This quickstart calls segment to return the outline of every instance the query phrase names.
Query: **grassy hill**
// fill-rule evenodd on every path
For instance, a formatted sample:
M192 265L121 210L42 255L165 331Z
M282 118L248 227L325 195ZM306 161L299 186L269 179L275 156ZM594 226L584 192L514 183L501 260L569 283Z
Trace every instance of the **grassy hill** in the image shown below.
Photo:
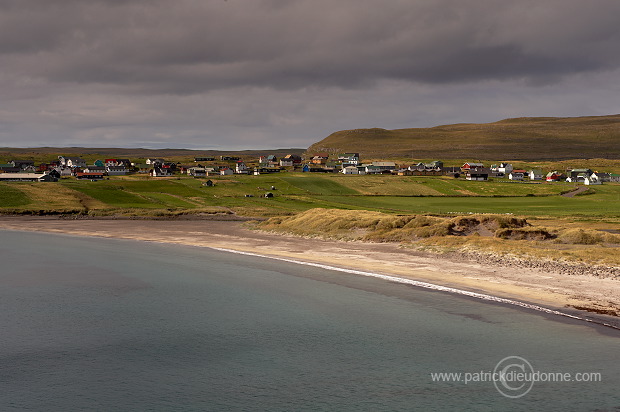
M546 161L595 158L620 159L620 115L565 118L535 117L507 119L487 124L460 124L423 128L388 130L378 128L347 130L336 132L309 147L306 153L327 152L331 153L358 152L365 159L387 158L406 159L476 159L485 160L498 159L532 161Z

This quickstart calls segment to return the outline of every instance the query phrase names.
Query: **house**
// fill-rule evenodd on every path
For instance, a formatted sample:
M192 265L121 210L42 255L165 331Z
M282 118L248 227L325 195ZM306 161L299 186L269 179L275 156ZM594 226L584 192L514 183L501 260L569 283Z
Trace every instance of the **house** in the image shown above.
M163 168L158 166L154 166L150 173L152 177L168 177L172 176L170 169Z
M468 162L461 166L461 170L464 172L471 169L477 169L484 168L484 166L482 163L478 163Z
M106 167L106 171L109 176L120 175L125 175L127 174L127 170L126 166L122 165L117 165L119 166L108 166Z
M365 174L380 174L384 171L378 166L377 166L370 164L372 165L368 165L364 166L365 168Z
M441 168L441 172L443 175L447 175L459 178L461 173L461 168L459 167L445 167L445 166Z
M16 167L9 163L10 164L0 164L0 173L18 173L22 170L18 167Z
M408 176L439 176L443 174L442 168L438 167L433 167L434 165L433 163L427 164L421 163L417 163L419 164L409 166L408 168L403 168L395 172L399 175ZM461 170L457 168L459 172Z
M565 175L564 174L557 171L555 171L547 173L545 180L548 182L555 182L560 181L565 179Z
M357 166L359 163L359 153L345 153L338 155L338 161L345 165L352 165Z
M82 159L79 157L74 157L58 156L59 161L59 165L64 167L73 168L81 167L82 168L86 167L86 161Z
M584 175L582 176L585 180L585 177L590 175L594 172L590 169L571 169L567 170L567 176L568 178L572 178L571 181L575 181L574 177L575 178L576 178L580 175Z
M524 170L520 169L513 169L509 174L509 179L517 181L517 180L522 181L526 175L528 173Z
M396 164L393 162L374 162L373 161L372 166L378 167L380 171L390 171L390 172L396 169Z
M221 157L220 155L220 160L225 161L237 161L241 159L238 157L222 155Z
M199 162L203 161L205 162L209 161L213 161L216 159L213 157L195 157L194 160L194 162Z
M86 166L82 171L86 173L99 173L104 174L106 171L106 167L104 167L93 165L88 165L90 166Z
M177 170L177 163L171 162L165 162L160 165L161 168L169 169L171 173L172 173Z
M205 168L199 167L192 167L187 169L187 174L196 178L203 177L207 176L206 175L206 171Z
M148 165L154 165L166 163L164 159L156 158L147 158L145 162Z
M490 171L491 169L491 173L495 174L497 177L501 177L506 175L513 171L513 167L512 164L502 162L498 165L492 165Z
M45 173L0 173L0 181L9 181L32 182L53 182L57 181L57 178L49 174Z
M589 175L585 173L581 173L575 176L570 176L566 178L566 182L575 183L585 183L586 179L590 176Z
M258 167L254 169L254 175L266 174L271 173L279 173L281 169L278 167Z
M610 180L610 176L612 176L608 173L595 172L592 174L596 175L596 176L600 182L609 182Z
M57 181L61 176L59 172L57 170L53 169L47 172L47 174L53 179L55 179L52 181Z
M542 170L538 169L533 169L529 171L528 174L530 180L542 180L543 178L543 174Z
M134 166L133 167L136 172L140 174L144 174L149 173L150 169L151 171L151 166L145 163L140 163L142 164L134 164Z
M12 160L8 162L14 167L19 169L20 170L30 170L34 171L34 161L30 160Z
M131 161L128 159L105 159L104 164L105 162L105 166L123 166L127 168L131 167Z
M77 172L76 174L76 178L80 180L86 180L84 179L93 180L100 180L104 178L104 173L102 172Z
M238 161L235 166L235 173L240 174L247 174L248 172L248 168L244 162L242 161Z
M219 172L221 176L222 175L224 176L228 175L232 175L233 174L233 170L229 168L221 168Z
M613 174L609 174L609 182L618 183L620 183L620 174L615 174L611 173Z
M440 170L444 167L444 163L441 161L437 160L426 164L425 163L425 168L435 170L440 169Z
M276 156L274 155L268 155L266 156L264 155L259 157L259 164L263 166L273 166L278 165L278 161Z
M296 155L289 154L280 160L280 166L287 167L295 166L301 164L302 160L300 156Z
M320 153L318 153L313 156L310 161L313 164L325 164L326 162L329 158L329 154L324 152Z
M465 171L466 180L477 181L487 181L490 173L490 170L486 168L482 167L479 167L475 168L470 168Z
M587 185L601 185L602 183L597 174L593 173L592 175L586 176L586 178L584 180L584 184Z
M58 166L53 169L54 170L62 177L72 176L72 169L64 167Z
M359 174L357 166L349 165L351 166L346 166L341 169L341 173L345 174L346 175Z

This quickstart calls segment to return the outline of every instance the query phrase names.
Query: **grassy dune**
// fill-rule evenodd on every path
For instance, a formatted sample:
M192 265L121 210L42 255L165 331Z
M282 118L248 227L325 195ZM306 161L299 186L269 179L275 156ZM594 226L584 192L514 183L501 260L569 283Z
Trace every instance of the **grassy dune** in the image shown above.
M256 224L259 229L282 233L341 240L358 240L380 242L399 242L406 246L426 249L431 248L436 251L473 251L508 256L561 261L576 261L601 265L620 265L620 231L616 234L590 226L586 223L579 224L569 221L554 221L554 226L550 227L526 219L503 215L472 215L451 217L427 215L396 215L377 212L323 209L313 209L293 216L272 218Z

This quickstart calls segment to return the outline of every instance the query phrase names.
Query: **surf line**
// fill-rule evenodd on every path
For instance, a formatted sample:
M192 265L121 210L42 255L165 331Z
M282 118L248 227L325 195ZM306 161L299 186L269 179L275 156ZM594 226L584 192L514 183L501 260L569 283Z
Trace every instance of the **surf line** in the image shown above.
M613 325L584 317L574 315L545 307L524 302L461 289L454 288L395 276L346 268L331 266L323 264L267 255L224 248L214 247L208 247L211 249L231 253L264 258L291 263L315 267L324 269L377 278L397 283L406 284L426 289L466 296L486 301L516 306L545 313L598 324L615 329L620 329Z

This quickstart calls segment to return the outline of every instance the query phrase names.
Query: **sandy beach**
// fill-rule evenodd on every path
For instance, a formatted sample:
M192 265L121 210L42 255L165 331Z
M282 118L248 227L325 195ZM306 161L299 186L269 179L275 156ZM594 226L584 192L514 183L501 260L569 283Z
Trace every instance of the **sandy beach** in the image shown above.
M81 236L93 236L168 243L225 249L287 259L400 277L473 292L482 293L542 306L614 326L620 327L620 318L597 313L577 310L573 307L617 311L620 307L620 281L585 275L567 275L528 268L483 264L460 258L451 258L413 250L391 243L346 242L312 239L261 232L247 228L242 221L228 220L149 220L111 219L62 219L51 217L16 217L6 216L0 218L0 229L26 231L60 233Z

